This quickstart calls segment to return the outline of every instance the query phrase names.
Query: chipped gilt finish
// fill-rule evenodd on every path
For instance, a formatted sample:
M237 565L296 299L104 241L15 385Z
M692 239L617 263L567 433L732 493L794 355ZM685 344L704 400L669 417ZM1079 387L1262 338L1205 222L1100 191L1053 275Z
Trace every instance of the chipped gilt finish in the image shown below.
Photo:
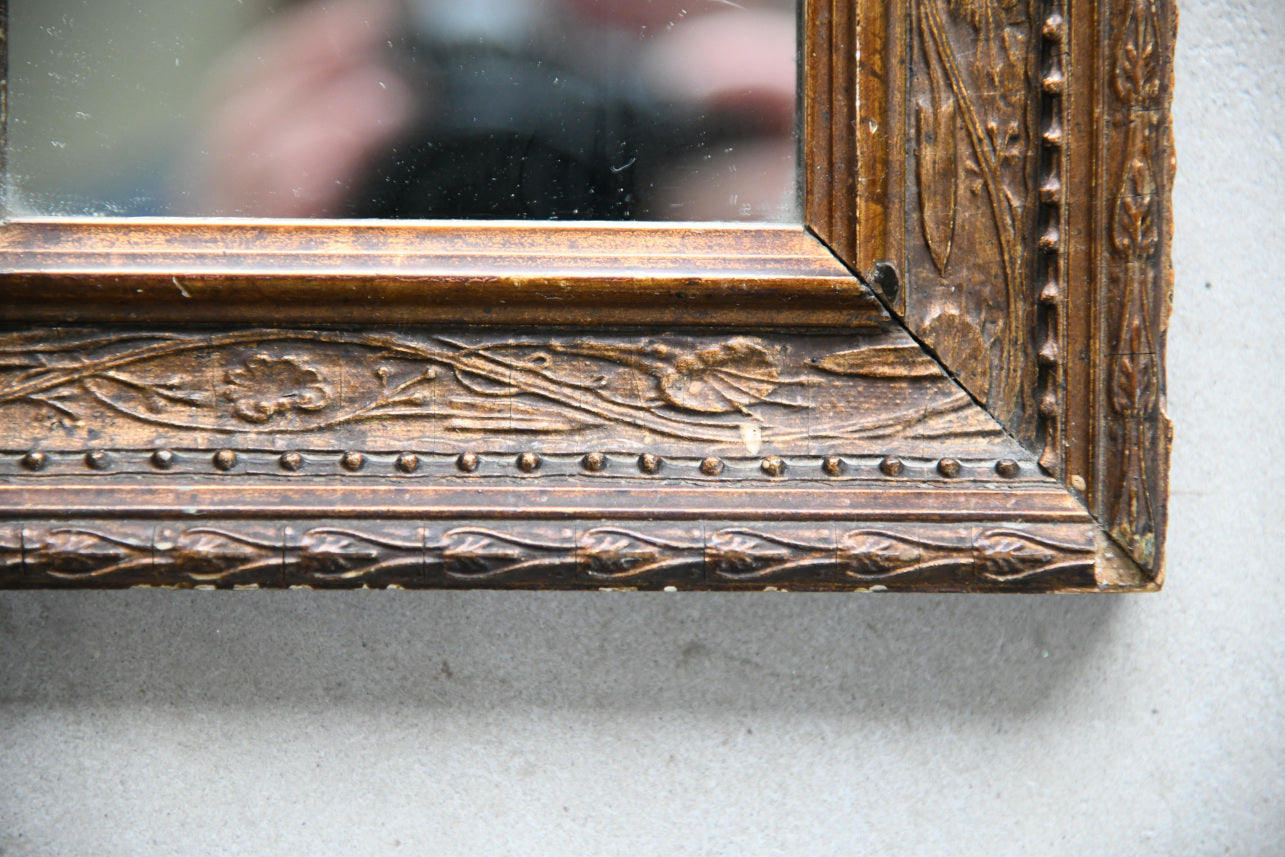
M1169 430L1164 413L1164 337L1170 302L1171 66L1175 16L1172 0L808 0L804 15L804 224L803 228L8 220L0 232L0 586L317 586L1043 591L1153 589L1161 583Z

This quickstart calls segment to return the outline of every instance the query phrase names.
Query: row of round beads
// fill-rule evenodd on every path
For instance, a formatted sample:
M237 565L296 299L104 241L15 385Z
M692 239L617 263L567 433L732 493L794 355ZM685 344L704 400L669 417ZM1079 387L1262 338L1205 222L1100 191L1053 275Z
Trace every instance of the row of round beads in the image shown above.
M1042 265L1045 281L1039 297L1044 340L1038 352L1042 393L1037 410L1044 429L1044 448L1038 464L1047 472L1057 476L1061 463L1061 410L1059 396L1061 381L1060 315L1063 299L1060 286L1064 264L1062 224L1064 212L1065 194L1061 174L1064 123L1062 115L1065 87L1066 21L1060 10L1062 0L1048 0L1050 9L1042 28L1045 56L1042 80L1043 95L1043 113L1049 117L1043 137L1046 163L1040 186L1044 225L1039 244L1044 257Z
M225 472L235 469L240 459L235 450L223 449L212 454L211 461L215 469ZM586 472L597 473L605 471L609 463L608 456L600 451L583 455L579 463ZM299 452L289 451L280 454L277 459L280 469L289 472L298 472L304 469L307 460ZM538 453L528 451L518 454L514 461L518 470L525 473L535 473L544 461ZM43 470L50 460L46 453L32 450L21 457L20 465L31 473ZM787 466L783 458L776 456L766 456L760 460L760 469L768 477L784 477ZM169 449L157 449L150 454L150 462L157 470L171 470L177 462L177 455ZM640 472L651 475L658 474L664 465L663 458L651 453L638 455L636 463ZM367 458L362 452L348 451L339 458L340 467L355 474L367 465ZM961 474L964 465L956 458L941 458L935 464L936 473L952 479ZM112 464L111 455L104 451L91 451L84 455L84 464L92 470L104 470ZM460 472L472 473L480 467L482 459L478 453L466 452L456 456L455 465ZM416 472L420 466L420 456L407 452L398 455L393 464L398 471L408 474ZM847 466L840 456L827 456L821 460L821 470L828 476L842 476ZM700 460L699 471L708 476L718 476L725 470L725 462L720 457L711 456ZM891 478L905 473L905 463L897 457L885 457L879 464L880 471ZM994 470L1000 477L1013 478L1020 474L1022 467L1013 459L1004 459L995 463Z

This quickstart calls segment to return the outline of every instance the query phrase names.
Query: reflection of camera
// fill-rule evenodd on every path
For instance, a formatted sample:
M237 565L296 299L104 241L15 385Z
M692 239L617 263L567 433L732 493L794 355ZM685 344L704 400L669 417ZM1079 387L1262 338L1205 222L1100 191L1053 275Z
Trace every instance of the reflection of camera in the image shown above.
M496 0L420 0L419 19L392 47L395 65L421 97L424 115L376 161L355 188L346 213L357 218L626 219L637 216L649 177L670 158L698 147L711 133L700 121L653 105L628 80L629 76L571 60L570 36L534 38L520 28L513 38L513 3ZM504 34L493 33L496 21L507 23Z

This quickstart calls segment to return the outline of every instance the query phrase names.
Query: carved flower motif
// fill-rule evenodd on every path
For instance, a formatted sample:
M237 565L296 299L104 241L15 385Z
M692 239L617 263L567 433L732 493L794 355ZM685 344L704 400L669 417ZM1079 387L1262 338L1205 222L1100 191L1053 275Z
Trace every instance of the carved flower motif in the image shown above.
M289 411L318 411L329 403L330 393L320 373L289 358L274 358L260 354L248 358L239 369L228 372L225 377L226 386L222 393L223 398L231 402L233 415L246 422L260 424Z

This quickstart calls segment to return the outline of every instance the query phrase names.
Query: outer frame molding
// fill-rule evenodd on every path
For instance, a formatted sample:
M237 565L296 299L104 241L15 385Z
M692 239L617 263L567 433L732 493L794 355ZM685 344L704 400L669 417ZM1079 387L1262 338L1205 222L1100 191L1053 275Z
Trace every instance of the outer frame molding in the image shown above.
M23 220L0 226L0 586L335 586L1036 591L1153 590L1162 579L1169 426L1164 414L1164 334L1170 303L1169 226L1172 0L808 0L804 7L804 228L626 225Z

